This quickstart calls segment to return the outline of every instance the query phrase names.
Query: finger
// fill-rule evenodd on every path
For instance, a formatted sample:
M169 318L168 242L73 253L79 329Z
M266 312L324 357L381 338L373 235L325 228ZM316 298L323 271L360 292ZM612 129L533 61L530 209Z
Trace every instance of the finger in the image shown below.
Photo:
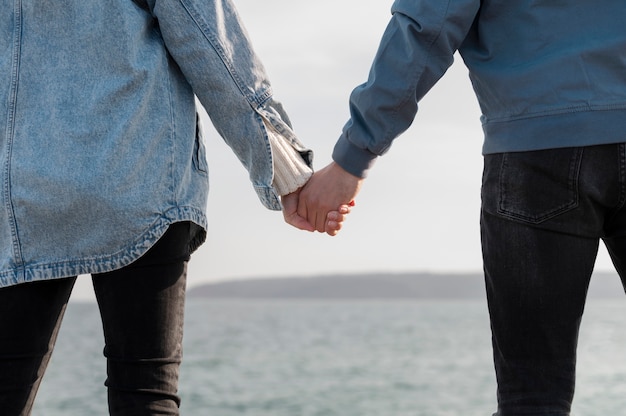
M341 230L343 225L342 223L334 221L329 221L326 223L326 227L325 232L328 233L331 231L337 232Z
M343 223L345 219L345 215L340 213L336 211L330 211L327 215L326 229L325 231L328 235L333 236L337 235L340 230L342 229Z
M303 217L302 217L297 213L299 196L298 191L290 194L284 195L281 198L283 215L285 222L299 229L309 231L313 231L314 227Z
M298 204L295 214L302 218L308 219L308 212L307 208L306 203L300 195L299 201L298 199Z
M325 216L317 215L315 217L315 227L317 231L321 233L325 232L326 223L326 219Z
M310 218L309 215L310 215L307 206L306 199L301 192L298 199L297 208L295 214L305 220L310 226L313 232L315 230L315 218Z
M342 205L338 208L337 212L338 212L342 214L349 214L351 211L351 207L348 205Z
M337 211L330 211L327 215L326 221L332 221L340 223L344 221L345 221L345 216L348 215Z
M285 220L288 224L289 224L301 230L308 231L313 232L311 231L315 231L315 228L305 219L296 214L294 214L287 217L286 215Z
M329 236L333 236L337 235L342 228L343 224L341 222L331 221L327 221L326 226L326 232Z
M325 230L326 232L329 230L340 230L342 226L342 223L337 221L331 220L330 220L326 222L326 226Z

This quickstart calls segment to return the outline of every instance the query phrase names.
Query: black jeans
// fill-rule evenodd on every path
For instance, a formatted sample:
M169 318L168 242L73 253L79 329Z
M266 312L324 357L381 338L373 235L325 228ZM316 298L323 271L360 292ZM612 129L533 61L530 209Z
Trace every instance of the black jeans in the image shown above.
M485 275L491 323L495 367L498 385L498 416L569 416L574 392L577 339L589 283L596 257L600 238L604 241L623 283L626 277L626 153L624 144L491 155L486 156L483 180L481 228Z
M182 345L186 268L190 255L190 243L194 226L186 222L173 224L165 234L147 253L134 263L120 270L91 276L102 318L105 342L104 354L107 358L107 381L110 415L178 415L180 400L177 394L178 377L182 354ZM63 279L27 283L0 289L0 414L7 416L29 415L38 388L49 360L76 277Z

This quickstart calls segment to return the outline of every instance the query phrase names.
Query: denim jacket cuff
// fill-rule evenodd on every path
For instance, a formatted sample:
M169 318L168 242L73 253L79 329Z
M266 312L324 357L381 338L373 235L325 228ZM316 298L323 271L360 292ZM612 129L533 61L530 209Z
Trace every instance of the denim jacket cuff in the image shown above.
M282 205L279 196L273 187L265 186L259 186L255 185L254 188L260 200L264 207L270 210L277 211L282 211Z

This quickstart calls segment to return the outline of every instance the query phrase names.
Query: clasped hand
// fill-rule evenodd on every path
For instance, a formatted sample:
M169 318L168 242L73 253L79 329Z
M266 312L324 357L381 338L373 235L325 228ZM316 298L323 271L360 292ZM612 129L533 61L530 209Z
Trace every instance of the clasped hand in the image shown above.
M299 229L309 231L316 231L333 236L337 235L351 209L352 204L361 187L363 179L355 176L347 172L333 161L328 166L314 173L310 180L301 189L282 197L283 211L284 218L287 223Z

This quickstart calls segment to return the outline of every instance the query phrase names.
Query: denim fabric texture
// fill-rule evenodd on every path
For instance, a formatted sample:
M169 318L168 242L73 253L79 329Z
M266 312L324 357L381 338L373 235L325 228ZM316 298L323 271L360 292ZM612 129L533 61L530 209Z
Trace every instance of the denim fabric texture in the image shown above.
M208 190L208 171L196 108L196 96L208 113L214 125L249 172L252 184L266 208L280 210L280 201L272 186L273 162L264 119L311 163L311 153L299 143L280 104L273 99L271 86L230 0L128 0L43 2L31 0L0 0L0 70L5 80L0 87L0 287L37 280L111 271L129 264L148 250L173 222L188 220L206 228L206 201Z
M105 383L108 392L109 414L116 416L161 415L179 415L180 398L177 394L180 362L181 364L186 276L186 266L192 249L190 242L194 235L196 226L188 222L180 222L171 226L160 240L143 256L131 265L112 272L94 275L92 279L102 319L105 344L104 353L107 359L107 377ZM71 277L16 285L0 290L0 315L11 315L13 319L0 319L0 413L4 416L26 416L30 414L36 394L50 358L75 279Z
M626 33L623 29L626 11L622 0L574 0L556 3L550 0L522 1L497 0L396 0L392 7L392 15L371 68L368 81L354 89L350 98L350 119L336 145L332 158L344 169L357 176L365 177L377 157L387 152L396 137L406 130L413 122L421 99L446 72L458 51L464 61L481 109L484 134L483 154L582 146L622 142L626 126Z
M605 243L624 285L626 274L626 144L605 145L486 155L483 179L481 229L486 284L493 338L494 359L498 385L498 416L569 416L574 393L577 340L588 288L600 240Z

